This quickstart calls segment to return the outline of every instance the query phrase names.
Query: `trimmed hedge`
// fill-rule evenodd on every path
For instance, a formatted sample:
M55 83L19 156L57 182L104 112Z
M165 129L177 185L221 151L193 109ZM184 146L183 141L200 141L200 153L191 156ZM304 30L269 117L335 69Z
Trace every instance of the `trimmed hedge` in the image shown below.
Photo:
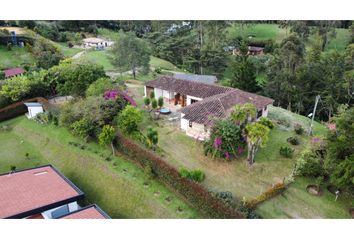
M281 193L286 189L286 185L283 183L277 183L269 189L258 196L256 198L246 202L245 206L251 209L255 209L257 206L259 204Z
M4 121L9 119L25 114L27 111L27 107L23 104L26 102L38 102L42 103L45 109L47 108L49 103L48 103L47 99L40 97L36 97L12 104L4 108L0 109L0 121Z
M137 162L140 166L144 168L148 166L150 167L156 177L168 186L172 188L177 192L185 197L192 205L202 212L213 218L246 218L241 212L236 209L229 207L218 198L214 196L205 188L201 185L181 176L178 170L166 163L163 159L124 136L119 133L115 140L115 144L118 150L127 155L133 160Z

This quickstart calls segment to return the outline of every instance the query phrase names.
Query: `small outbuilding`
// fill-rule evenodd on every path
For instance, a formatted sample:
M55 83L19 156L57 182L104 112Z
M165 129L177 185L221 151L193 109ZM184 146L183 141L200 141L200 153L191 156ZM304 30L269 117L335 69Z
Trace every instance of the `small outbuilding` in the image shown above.
M26 114L27 118L32 119L30 118L34 118L37 114L42 113L44 112L43 107L43 105L41 103L37 102L26 102L28 103L23 103L27 106L28 110L28 113Z

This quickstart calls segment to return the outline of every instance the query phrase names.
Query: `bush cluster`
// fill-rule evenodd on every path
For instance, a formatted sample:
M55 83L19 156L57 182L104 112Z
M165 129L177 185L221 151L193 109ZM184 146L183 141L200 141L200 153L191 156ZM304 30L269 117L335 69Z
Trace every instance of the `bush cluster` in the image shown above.
M196 182L202 182L205 178L205 174L200 170L189 170L185 168L181 168L179 172L182 177L192 180Z
M283 156L287 158L291 158L293 157L294 149L291 148L287 146L281 146L279 152L281 156Z
M311 149L307 149L302 152L301 156L297 159L295 170L295 174L299 176L316 177L323 176L324 174L324 169L322 161L318 155Z
M301 135L304 133L304 128L301 126L303 125L297 124L294 125L294 130L296 134Z
M267 118L263 117L262 116L258 122L263 125L269 128L269 129L273 129L274 127L274 125L272 121Z
M138 163L141 167L151 166L152 170L161 181L182 195L199 210L213 218L243 218L246 216L237 209L232 208L216 197L199 184L182 177L178 171L178 170L168 164L162 159L150 151L144 148L131 140L120 134L119 135L116 140L118 149L129 156Z
M287 142L288 142L293 145L299 145L300 143L300 141L298 137L294 136L287 138Z

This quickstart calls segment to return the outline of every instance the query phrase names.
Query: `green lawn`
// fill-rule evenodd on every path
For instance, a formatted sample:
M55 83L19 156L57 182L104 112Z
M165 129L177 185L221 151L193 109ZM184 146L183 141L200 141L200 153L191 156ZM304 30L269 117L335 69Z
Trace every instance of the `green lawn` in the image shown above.
M74 48L69 48L67 45L67 43L61 43L53 42L53 44L57 46L66 58L67 57L71 57L75 55L77 53L81 51L82 51L82 49Z
M265 218L351 218L348 210L354 204L353 200L346 196L340 196L336 202L335 200L335 196L324 187L322 196L314 196L310 194L305 190L307 185L315 182L311 179L303 178L297 178L284 193L266 201L258 206L256 212Z
M107 38L113 40L118 39L119 35L119 31L115 31L108 29L103 28L99 28L98 31L98 36L103 36L101 37Z
M229 39L233 39L237 37L251 38L254 40L266 40L271 39L279 43L286 35L286 30L281 28L276 24L259 24L261 23L253 24L247 24L242 26L242 25L238 23L234 23L233 25L228 28L228 37Z
M89 49L91 50L86 50L84 54L82 55L81 56L82 59L85 59L97 64L99 64L103 66L105 71L117 71L117 69L111 64L110 59L110 54L108 50L97 51L92 49L93 50Z
M170 62L157 57L151 56L150 61L150 66L154 68L158 68L159 67L164 70L177 71L182 71L175 66L175 65Z
M109 149L103 148L95 143L85 144L82 140L72 136L66 129L57 127L53 125L40 125L24 117L20 117L0 124L10 125L13 129L8 132L0 132L0 172L6 172L10 170L10 166L16 166L18 170L50 163L56 167L86 193L86 203L96 203L113 218L195 218L200 216L197 212L156 180L149 180L141 169L127 160L120 157L114 157L110 161L104 160L110 153ZM87 148L81 149L68 144L70 141L84 144ZM165 201L166 197L172 197L172 202ZM182 212L177 211L178 207L183 208ZM29 160L24 156L29 152ZM147 187L143 184L147 182Z
M33 59L32 55L28 52L27 48L25 48L13 47L11 51L7 50L8 49L4 46L0 46L0 69L5 69L10 68L19 67L23 64L31 64L33 63Z

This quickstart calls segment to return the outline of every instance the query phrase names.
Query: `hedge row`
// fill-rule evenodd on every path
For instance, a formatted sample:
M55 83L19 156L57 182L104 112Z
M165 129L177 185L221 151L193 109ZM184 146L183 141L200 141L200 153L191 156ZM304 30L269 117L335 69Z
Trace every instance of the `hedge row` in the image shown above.
M256 198L246 202L246 207L250 208L251 209L255 209L257 206L259 204L281 193L286 189L286 185L283 183L277 183L269 189L258 196Z
M27 107L23 104L26 102L38 102L42 103L45 109L47 108L49 103L48 103L47 99L40 97L36 97L12 104L4 108L0 109L0 121L4 121L9 119L25 114L27 111Z
M122 152L138 163L142 168L150 167L154 175L165 184L171 187L180 194L184 196L194 207L210 216L212 218L244 218L245 216L237 210L228 206L218 198L214 196L205 188L201 185L185 178L182 178L177 169L176 169L168 164L161 158L133 141L118 133L115 143L118 150Z

